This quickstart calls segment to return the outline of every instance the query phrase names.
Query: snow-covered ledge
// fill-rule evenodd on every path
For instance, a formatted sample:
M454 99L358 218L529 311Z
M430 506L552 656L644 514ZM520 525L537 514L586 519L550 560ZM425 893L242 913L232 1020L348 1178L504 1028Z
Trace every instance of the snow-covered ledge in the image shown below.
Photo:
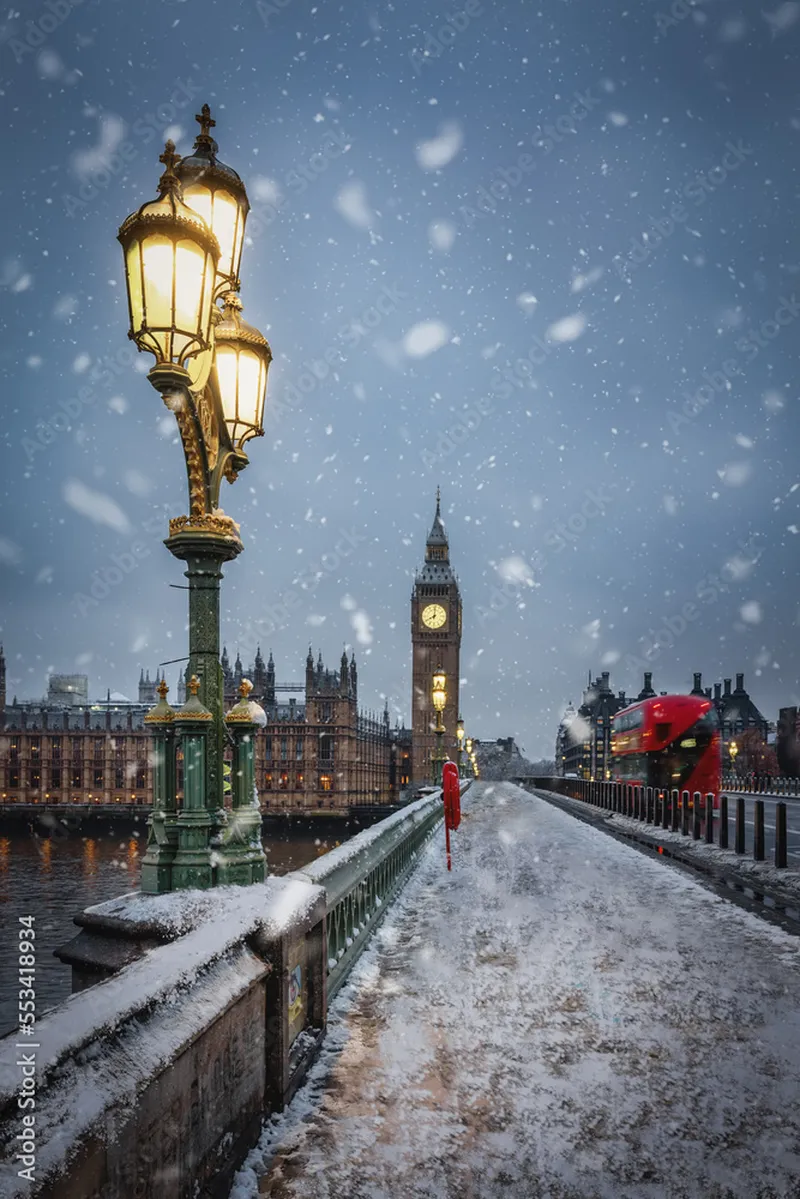
M0 1195L68 1199L97 1195L178 1194L178 1180L192 1179L199 1193L209 1185L219 1194L258 1136L264 1115L287 1102L303 1077L324 1032L327 1010L327 914L371 871L402 844L413 845L441 818L441 795L436 792L380 822L303 871L250 886L147 896L135 892L87 909L77 921L83 929L73 943L72 959L112 974L80 990L37 1022L35 1030L35 1184L20 1176L18 1135L24 1131L18 1102L23 1081L17 1033L0 1041Z
M325 891L308 880L290 876L247 887L228 887L158 896L127 895L87 911L102 921L109 917L134 932L145 929L170 943L158 945L110 978L77 993L37 1021L34 1038L11 1034L0 1042L0 1194L79 1196L98 1193L135 1194L137 1178L165 1177L166 1194L180 1158L200 1181L215 1177L257 1137L267 1095L279 1101L288 1079L292 1032L288 998L290 964L301 966L303 986L302 1024L320 1029L325 1019L324 944ZM18 1102L23 1084L22 1053L32 1054L35 1065L35 1186L19 1174L17 1137L23 1130Z

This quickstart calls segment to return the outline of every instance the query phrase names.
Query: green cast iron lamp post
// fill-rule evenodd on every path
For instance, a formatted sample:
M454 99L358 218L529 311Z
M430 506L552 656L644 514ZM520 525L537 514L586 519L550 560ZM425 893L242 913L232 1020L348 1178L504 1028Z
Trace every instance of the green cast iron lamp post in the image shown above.
M264 336L242 320L239 274L249 202L239 174L219 161L210 110L205 104L197 118L201 128L191 156L181 159L167 141L157 196L128 217L117 234L124 253L131 339L156 359L147 377L176 418L187 466L190 512L171 521L166 546L185 565L189 588L189 699L176 713L166 704L166 689L147 719L154 741L154 807L142 873L142 891L150 893L264 879L265 860L256 828L252 793L233 799L233 812L246 808L245 817L229 818L223 802L223 760L225 743L233 743L234 760L247 764L246 737L251 741L260 719L250 704L246 721L242 714L245 694L225 721L220 649L219 591L223 564L236 558L243 548L238 525L219 506L222 478L232 483L249 462L244 446L250 438L263 435L263 415L271 350ZM176 754L179 745L184 755L184 801L179 808L176 796Z

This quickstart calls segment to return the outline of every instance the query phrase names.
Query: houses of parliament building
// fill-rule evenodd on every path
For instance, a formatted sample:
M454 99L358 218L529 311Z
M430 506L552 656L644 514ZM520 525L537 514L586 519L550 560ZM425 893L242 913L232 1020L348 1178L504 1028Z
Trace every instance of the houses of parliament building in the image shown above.
M243 677L253 683L252 697L266 710L267 722L256 737L256 784L264 813L297 811L308 814L348 815L355 809L396 803L409 786L430 779L430 754L433 741L429 679L432 670L443 664L452 682L452 695L445 713L446 751L454 751L461 624L461 607L457 581L449 566L449 549L437 499L436 516L427 542L425 564L416 574L412 598L413 730L390 724L388 703L379 714L360 709L356 658L343 652L337 669L330 669L309 649L302 682L278 682L272 651L265 662L260 649L248 671L238 656L232 667L226 650L221 657L226 711L237 702ZM90 702L86 675L50 675L47 696L37 701L6 700L6 661L0 646L0 796L3 803L135 805L153 806L149 733L144 718L157 699L156 689L164 674L140 673L137 700L109 691L104 699ZM185 701L186 677L182 674L177 689L178 704ZM182 786L179 754L179 796Z

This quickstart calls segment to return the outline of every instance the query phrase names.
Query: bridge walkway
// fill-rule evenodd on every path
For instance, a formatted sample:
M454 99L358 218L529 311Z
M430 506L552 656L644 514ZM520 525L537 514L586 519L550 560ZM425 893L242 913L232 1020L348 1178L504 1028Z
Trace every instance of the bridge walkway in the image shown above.
M443 834L437 835L334 1007L327 1048L303 1092L267 1130L234 1184L232 1199L507 1199L800 1199L800 941L708 891L675 868L643 855L510 784L474 785L454 845L453 873L445 872Z

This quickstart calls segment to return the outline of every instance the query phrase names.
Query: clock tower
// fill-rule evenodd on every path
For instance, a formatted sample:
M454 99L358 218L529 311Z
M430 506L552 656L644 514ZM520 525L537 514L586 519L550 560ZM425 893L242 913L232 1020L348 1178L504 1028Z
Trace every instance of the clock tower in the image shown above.
M459 704L460 650L462 626L462 608L458 582L450 566L447 534L440 514L440 494L437 488L436 514L427 540L425 562L416 575L411 601L412 680L412 779L417 785L431 781L433 774L432 757L436 748L436 714L432 699L432 675L440 667L445 671L447 700L443 714L444 734L442 752L455 762L457 745L456 730Z

